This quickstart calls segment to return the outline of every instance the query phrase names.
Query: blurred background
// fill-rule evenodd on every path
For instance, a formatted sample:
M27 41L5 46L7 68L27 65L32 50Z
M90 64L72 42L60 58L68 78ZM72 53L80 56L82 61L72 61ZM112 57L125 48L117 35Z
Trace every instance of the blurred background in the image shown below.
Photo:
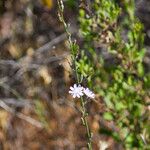
M78 103L75 105L68 94L69 87L74 83L74 79L72 75L72 70L70 66L70 54L66 42L67 38L63 26L58 19L57 14L57 9L56 0L0 0L0 108L0 150L66 150L85 149L86 141L84 132L80 119L78 108ZM122 149L121 145L108 136L99 134L99 129L100 125L103 126L109 130L115 130L113 124L105 122L98 114L104 111L104 106L99 97L98 103L93 101L90 105L90 109L91 117L89 118L91 128L94 134L93 140L95 150L106 146L104 141L106 141L111 145L111 149ZM150 68L150 1L137 1L136 13L140 20L144 23L145 36L145 46L148 48L144 60L145 65L148 72ZM77 42L82 45L82 41L78 34L78 1L70 0L65 0L65 14L66 22L71 23L70 30L75 38L79 39Z

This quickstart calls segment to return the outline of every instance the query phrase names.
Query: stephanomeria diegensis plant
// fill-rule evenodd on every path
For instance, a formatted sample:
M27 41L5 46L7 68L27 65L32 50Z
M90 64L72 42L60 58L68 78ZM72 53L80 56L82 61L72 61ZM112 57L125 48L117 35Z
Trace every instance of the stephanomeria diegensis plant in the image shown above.
M63 24L68 37L68 43L71 51L71 55L73 67L73 69L75 72L76 80L76 84L70 87L69 93L71 94L73 98L79 98L80 100L81 108L81 112L82 116L81 119L82 123L84 126L86 130L88 142L87 140L87 146L89 150L92 150L92 142L91 140L92 136L88 123L87 119L88 115L85 105L86 104L85 99L93 99L95 98L95 94L88 88L85 88L80 85L82 81L83 77L83 76L79 71L79 64L77 60L77 58L79 47L76 43L76 42L72 40L71 34L68 28L68 24L65 21L63 13L64 13L64 8L63 1L61 0L57 0L58 6L58 13L59 19Z

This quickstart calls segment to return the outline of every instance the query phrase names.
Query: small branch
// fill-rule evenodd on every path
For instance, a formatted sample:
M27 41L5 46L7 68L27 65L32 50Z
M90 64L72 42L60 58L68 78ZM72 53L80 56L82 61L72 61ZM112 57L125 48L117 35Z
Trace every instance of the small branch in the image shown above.
M68 57L68 53L65 54L61 56L53 56L47 59L43 60L40 61L35 63L36 62L27 62L25 63L21 62L17 62L13 60L2 60L1 58L0 62L0 65L10 65L15 68L25 68L29 70L36 69L40 67L42 66L40 65L45 65L52 62L59 61L60 61L66 58L67 55Z
M10 98L1 98L2 101L7 105L11 105L15 107L23 108L26 107L31 108L32 104L31 101L30 101L27 99L22 99L18 98L20 99Z
M0 107L1 107L8 112L14 114L19 118L26 121L27 122L34 126L38 128L43 128L43 127L42 123L28 116L24 115L24 114L19 112L15 112L15 110L10 107L4 102L1 100L0 101Z
M50 50L50 48L51 48L55 45L66 39L66 33L64 33L62 34L51 41L42 46L43 47L38 48L35 52L36 52L35 55L35 56L39 55L39 54L44 52Z

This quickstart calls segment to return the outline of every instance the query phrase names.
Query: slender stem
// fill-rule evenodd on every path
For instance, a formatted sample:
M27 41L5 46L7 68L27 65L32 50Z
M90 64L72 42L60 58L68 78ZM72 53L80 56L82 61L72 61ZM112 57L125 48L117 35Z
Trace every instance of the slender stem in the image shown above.
M82 115L81 119L83 124L86 128L86 130L88 138L88 145L87 145L89 150L92 150L92 144L91 137L92 139L91 135L92 137L91 133L87 119L88 113L86 112L85 103L83 97L80 98L80 99L82 110Z
M63 24L68 37L68 41L70 49L71 49L72 58L73 64L74 62L75 71L76 79L78 84L80 84L80 74L78 74L77 66L76 64L77 60L76 59L76 52L74 51L78 51L76 50L78 49L74 50L74 47L73 47L75 43L72 41L71 34L68 29L68 25L66 23L64 19L63 13L64 9L63 1L61 0L57 0L58 5L59 9L59 11L58 15L60 20ZM87 119L88 114L86 110L85 103L85 102L82 96L80 99L80 102L82 110L82 115L81 119L84 126L86 130L87 134L88 142L87 144L88 150L92 150L91 132L89 126Z

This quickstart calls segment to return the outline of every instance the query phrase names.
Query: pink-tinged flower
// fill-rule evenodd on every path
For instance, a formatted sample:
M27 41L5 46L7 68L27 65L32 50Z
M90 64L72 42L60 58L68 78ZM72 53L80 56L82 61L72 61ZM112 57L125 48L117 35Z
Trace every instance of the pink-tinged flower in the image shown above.
M86 96L92 99L96 98L95 97L95 94L90 90L88 89L90 88L84 88L83 91Z
M70 87L69 93L74 97L72 98L77 98L75 97L80 98L82 95L83 97L83 87L80 85L74 84L74 86L72 87Z

